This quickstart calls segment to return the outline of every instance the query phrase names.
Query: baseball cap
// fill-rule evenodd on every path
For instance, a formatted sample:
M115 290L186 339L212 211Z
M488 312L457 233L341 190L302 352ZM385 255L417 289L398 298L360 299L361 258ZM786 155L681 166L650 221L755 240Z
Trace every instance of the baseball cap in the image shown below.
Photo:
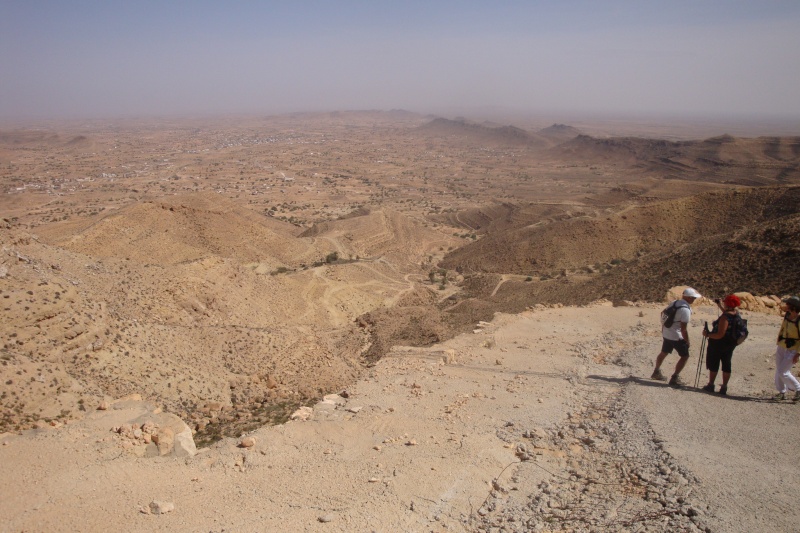
M696 290L694 288L688 287L683 292L683 296L695 298L700 298L701 294Z

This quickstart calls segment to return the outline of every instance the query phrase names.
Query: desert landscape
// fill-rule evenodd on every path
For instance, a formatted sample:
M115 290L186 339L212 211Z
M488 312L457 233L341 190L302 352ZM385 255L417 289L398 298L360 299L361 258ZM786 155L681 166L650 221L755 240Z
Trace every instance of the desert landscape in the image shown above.
M791 481L800 475L798 405L770 401L780 299L799 292L800 136L762 136L763 127L713 132L719 124L558 123L524 120L515 123L443 117L396 110L327 112L197 119L136 119L7 123L0 130L0 360L0 531L101 531L113 520L126 531L792 531L799 517ZM692 355L683 377L693 385L703 322L717 318L711 299L735 292L741 296L752 335L736 352L729 396L710 395L691 386L678 390L648 379L661 341L658 311L686 285L702 292L690 325Z

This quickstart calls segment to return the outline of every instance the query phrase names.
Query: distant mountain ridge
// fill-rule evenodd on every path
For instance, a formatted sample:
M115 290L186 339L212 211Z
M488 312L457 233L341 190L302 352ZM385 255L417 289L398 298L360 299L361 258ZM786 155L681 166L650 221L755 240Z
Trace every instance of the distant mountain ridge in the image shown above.
M453 120L440 117L418 127L417 132L447 136L455 136L481 143L489 143L497 145L526 146L539 148L553 146L553 141L545 136L530 132L514 126L508 125L499 126L475 123L462 119Z
M722 135L702 140L684 141L671 141L630 137L598 138L582 134L551 149L551 153L557 157L592 164L612 163L630 165L645 172L678 179L705 181L709 180L744 185L771 185L789 183L800 178L800 137L773 137L739 138L728 135Z

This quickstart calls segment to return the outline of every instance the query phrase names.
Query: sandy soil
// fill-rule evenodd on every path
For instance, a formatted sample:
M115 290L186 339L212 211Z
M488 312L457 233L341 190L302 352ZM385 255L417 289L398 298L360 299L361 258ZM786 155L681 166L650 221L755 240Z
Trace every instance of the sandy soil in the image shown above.
M110 430L123 424L158 416L156 405L124 400L63 426L0 436L0 531L252 531L567 531L792 531L800 517L795 501L800 429L796 422L800 405L765 401L772 388L772 350L779 317L749 313L751 337L736 351L728 398L691 388L675 389L648 379L660 342L657 305L618 307L600 303L586 307L536 308L516 316L498 315L492 323L431 348L395 348L342 396L331 396L313 408L313 418L253 431L254 447L239 447L240 440L225 439L191 457L145 457L144 449ZM691 321L692 357L683 375L693 385L702 323L715 317L712 307L700 307ZM175 505L165 514L145 513L153 501ZM667 372L676 361L674 357L664 363Z

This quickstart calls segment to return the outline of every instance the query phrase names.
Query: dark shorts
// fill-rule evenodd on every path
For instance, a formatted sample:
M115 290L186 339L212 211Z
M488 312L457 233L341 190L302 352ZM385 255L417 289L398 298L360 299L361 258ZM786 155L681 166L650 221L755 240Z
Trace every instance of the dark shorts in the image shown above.
M722 364L722 371L726 373L731 373L731 364L733 352L736 346L735 345L731 346L723 343L716 343L709 341L706 356L706 367L709 371L718 372L720 364Z
M685 340L681 340L675 341L664 338L663 341L661 350L663 353L670 354L673 350L677 351L678 355L683 358L684 357L689 357L689 348Z

